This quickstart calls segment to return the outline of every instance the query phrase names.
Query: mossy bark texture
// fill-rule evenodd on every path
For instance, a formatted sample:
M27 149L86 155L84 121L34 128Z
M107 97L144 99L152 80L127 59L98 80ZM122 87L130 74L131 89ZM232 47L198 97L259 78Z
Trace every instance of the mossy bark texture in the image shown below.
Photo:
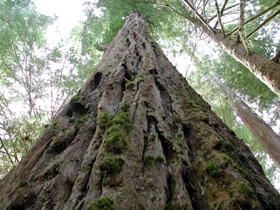
M243 142L237 138L231 130L212 112L210 108L175 69L149 35L143 18L135 13L126 22L107 49L102 60L92 75L78 93L78 99L70 101L56 118L54 126L47 128L42 136L17 166L5 177L0 186L0 209L14 210L19 209L70 210L98 209L143 210L183 209L187 210L198 209L280 209L280 196L265 176L260 165ZM22 180L27 184L17 187Z

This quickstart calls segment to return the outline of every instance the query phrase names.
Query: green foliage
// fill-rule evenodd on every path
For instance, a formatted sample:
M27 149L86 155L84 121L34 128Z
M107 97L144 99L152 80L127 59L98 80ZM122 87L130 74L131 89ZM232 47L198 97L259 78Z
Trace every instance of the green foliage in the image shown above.
M215 144L214 148L218 150L221 150L223 152L228 152L233 151L234 147L232 143L228 142L223 139L216 139L218 140L214 140L216 141Z
M170 202L166 204L164 210L183 210L184 208L182 206L174 204L171 202Z
M155 156L151 155L149 155L145 157L144 160L144 164L148 166L152 165L155 161L156 157L155 159Z
M230 191L229 189L230 192L233 196L240 195L244 196L246 198L250 197L254 197L254 190L249 185L249 183L241 181L235 181L231 183L229 187Z
M129 89L135 86L135 83L134 82L130 82L126 84L125 83L125 88L128 89Z
M180 141L177 143L178 145L179 146L182 148L183 148L183 143L184 142Z
M18 188L23 188L27 186L28 182L25 180L21 180L18 185Z
M207 164L204 169L212 178L216 178L220 175L221 171L218 167L216 163L214 162L210 162L212 163Z
M120 125L124 128L125 128L126 131L129 131L131 127L131 125L129 117L129 113L125 112L121 110L122 111L120 111L113 117L112 122L113 125Z
M100 91L98 95L98 98L101 98L104 92L102 91Z
M175 122L179 124L180 122L181 124L181 120L180 117L176 116L175 118Z
M161 156L157 156L156 159L156 161L160 163L164 163L164 158Z
M127 101L125 101L120 107L121 110L125 112L128 112L130 107L130 103Z
M88 210L115 210L114 205L113 207L114 201L112 198L108 197L101 197L103 198L99 198L94 201L90 203L87 209Z
M140 82L144 82L146 80L144 78L140 78L139 81Z
M182 133L178 133L177 136L178 138L182 138L183 136L183 134Z
M74 42L75 37L78 37L80 32L77 28L72 31L68 40L64 40L55 47L49 46L45 38L46 30L56 19L43 15L37 12L34 3L28 0L17 1L5 0L0 2L0 23L1 27L0 34L0 85L1 89L0 94L0 138L2 142L0 150L0 179L16 164L42 133L45 124L52 120L58 109L64 105L69 101L83 81L90 75L93 68L100 55L94 52L91 53L91 59L87 56L81 57L80 48L78 41ZM21 107L21 109L15 108L16 107ZM73 100L78 99L74 97Z
M254 195L254 191L247 183L243 182L239 182L239 184L240 190L239 188L240 193L247 194L245 195L250 196Z
M122 157L106 157L104 161L101 163L100 167L101 171L108 175L112 175L117 174L121 172L125 161Z
M101 113L100 114L98 120L98 124L100 127L104 127L109 126L111 122L112 116L111 116L104 111Z
M149 155L144 158L144 163L146 166L150 166L154 164L155 163L162 163L160 164L164 163L164 158L162 156L158 156L156 157L152 155Z
M73 96L70 101L73 102L78 101L80 98L78 94L77 94Z
M80 125L89 119L90 115L91 114L87 114L82 117L76 120L76 122L74 124L74 128L77 129L79 128L79 124Z
M108 152L111 152L115 154L119 154L123 152L124 148L125 150L127 146L127 144L124 133L122 132L120 127L117 125L113 125L107 132L107 137L104 144L105 148Z

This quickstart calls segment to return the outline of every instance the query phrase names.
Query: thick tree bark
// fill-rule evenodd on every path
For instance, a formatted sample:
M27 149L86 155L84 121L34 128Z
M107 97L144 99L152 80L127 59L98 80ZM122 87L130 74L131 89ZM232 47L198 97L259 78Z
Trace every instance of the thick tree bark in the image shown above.
M261 145L263 147L270 157L277 165L280 169L280 137L274 132L272 128L263 121L257 114L253 112L247 104L240 99L236 97L233 91L229 87L224 84L223 85L215 75L213 80L220 88L223 93L228 99L230 105L235 111L242 121L251 132L254 137Z
M280 196L265 176L260 165L243 142L234 135L209 108L211 107L200 98L171 64L148 34L144 21L137 13L129 18L113 40L96 70L79 92L56 118L54 123L47 129L35 145L1 183L0 196L0 209L14 210L19 209L61 209L65 210L100 209L105 206L109 209L205 209L280 209Z
M191 19L189 20L196 26L202 29L202 31L206 34L215 42L224 49L224 50L250 70L256 77L265 84L275 93L280 97L280 64L274 61L275 60L270 60L264 56L260 54L255 52L250 52L249 55L243 43L234 40L228 36L226 38L221 32L215 31L214 33L210 30L201 22L197 20Z

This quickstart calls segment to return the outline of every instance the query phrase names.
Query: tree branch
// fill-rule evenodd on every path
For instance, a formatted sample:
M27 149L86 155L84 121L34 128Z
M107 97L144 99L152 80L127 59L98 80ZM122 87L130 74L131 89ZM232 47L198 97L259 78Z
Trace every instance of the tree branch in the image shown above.
M244 27L245 26L249 23L253 21L261 16L265 14L271 10L279 5L280 5L280 1L278 0L276 3L262 12L258 14L252 18L248 20L244 23ZM236 32L239 28L238 26L237 28L236 28L227 34L228 36Z
M7 155L9 159L13 166L15 166L15 164L12 158L9 153L9 152L5 146L2 139L0 137L1 146L2 144L1 149L2 147L5 151L5 152Z
M212 33L216 32L213 30L214 29L210 27L206 21L197 11L188 1L189 0L183 0L190 8L195 15Z
M181 13L180 13L168 4L162 4L154 2L138 1L134 2L137 3L139 3L156 5L156 6L168 8L170 9L177 14L182 17L190 21L194 21L191 19L192 18L188 16Z
M225 9L225 7L228 2L228 0L225 0L225 1L220 12L221 13L217 13L218 19L218 21L216 21L216 23L214 27L214 30L216 28L219 22L222 22L219 20L219 18L220 20L223 15L223 13ZM217 0L215 0L215 5L217 11L218 5Z
M225 33L223 25L221 21L221 15L223 14L220 13L218 4L217 0L215 0L215 6L218 18L218 21L221 27L222 33L225 38Z
M249 53L249 48L246 38L244 34L244 16L245 4L245 0L240 0L240 9L239 24L239 30L238 30L240 38L241 38L241 42L242 41L247 52L247 56Z
M262 22L264 23L262 23L254 30L245 37L248 38L251 36L262 27L267 23L277 16L280 12L280 9L278 10L271 16L264 21Z
M224 9L224 11L226 11L230 9L239 5L240 4L236 4L234 5L227 7L229 8ZM215 18L216 18L217 15L215 15L209 19L208 22L209 23L210 22Z

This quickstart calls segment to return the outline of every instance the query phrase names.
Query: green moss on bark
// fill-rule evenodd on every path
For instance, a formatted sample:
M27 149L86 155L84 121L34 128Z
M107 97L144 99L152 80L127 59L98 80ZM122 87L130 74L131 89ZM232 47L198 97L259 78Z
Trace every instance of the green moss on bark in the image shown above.
M101 197L103 198L98 198L98 199L90 203L87 209L88 210L115 210L114 205L113 207L114 201L112 198L108 197Z
M207 164L204 169L212 178L216 178L220 175L221 171L218 167L216 163L214 162L210 162L212 163Z
M104 161L101 163L100 167L101 171L108 175L112 175L117 174L121 172L125 161L122 157L106 157Z

